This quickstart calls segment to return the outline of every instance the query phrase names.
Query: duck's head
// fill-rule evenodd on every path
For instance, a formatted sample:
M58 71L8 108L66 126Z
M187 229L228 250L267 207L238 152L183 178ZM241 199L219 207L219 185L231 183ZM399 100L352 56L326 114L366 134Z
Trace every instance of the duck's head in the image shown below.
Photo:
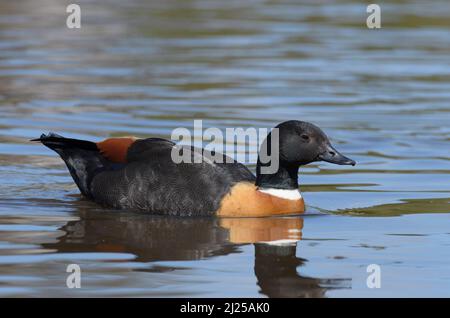
M324 161L341 165L356 165L355 161L339 153L331 144L327 136L319 127L307 122L293 120L284 122L274 128L278 128L279 136L279 151L280 161L293 164L304 165L317 161Z
M324 161L341 165L356 165L355 161L339 153L331 144L326 134L318 127L310 123L301 121L291 120L282 123L276 126L278 138L273 141L278 140L278 154L279 164L275 170L265 169L272 166L273 162L269 161L265 163L260 158L265 147L267 156L272 157L272 151L274 130L268 135L261 148L260 155L257 166L257 179L256 184L261 187L266 187L286 189L293 189L298 188L297 178L299 167L317 161Z

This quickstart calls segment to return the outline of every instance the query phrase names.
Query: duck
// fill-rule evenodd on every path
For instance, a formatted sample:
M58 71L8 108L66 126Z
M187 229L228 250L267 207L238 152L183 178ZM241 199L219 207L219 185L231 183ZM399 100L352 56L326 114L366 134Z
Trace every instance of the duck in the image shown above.
M68 138L54 133L42 134L39 138L31 140L41 143L58 154L67 166L69 172L82 195L102 206L115 209L137 210L158 215L187 216L250 217L262 217L291 215L305 213L305 204L299 189L298 178L299 168L312 162L323 161L340 165L356 165L355 161L343 155L333 147L327 135L317 126L309 122L290 120L276 125L278 148L271 150L273 130L269 132L261 146L258 157L255 175L243 164L225 155L204 149L186 145L178 145L172 141L161 138L111 137L99 142ZM269 153L277 151L278 164L275 169L266 169L270 163L260 158L264 146ZM191 156L200 156L203 160L192 162L175 162L172 158L172 151L187 153ZM219 156L223 161L214 161Z

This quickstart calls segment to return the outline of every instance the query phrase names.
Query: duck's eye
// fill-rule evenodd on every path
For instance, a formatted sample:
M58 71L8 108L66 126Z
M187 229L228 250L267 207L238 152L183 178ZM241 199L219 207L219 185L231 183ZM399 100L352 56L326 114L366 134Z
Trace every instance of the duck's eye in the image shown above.
M302 137L301 138L306 141L310 140L309 139L309 136L304 134L300 136Z

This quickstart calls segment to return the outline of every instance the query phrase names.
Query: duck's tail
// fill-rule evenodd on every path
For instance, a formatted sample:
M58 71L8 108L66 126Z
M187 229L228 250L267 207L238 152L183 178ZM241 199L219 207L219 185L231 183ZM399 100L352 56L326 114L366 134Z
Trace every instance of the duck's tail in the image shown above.
M60 155L70 172L72 177L83 195L91 198L91 193L89 186L94 176L105 169L108 164L106 160L103 158L98 149L96 143L88 141L68 138L63 137L54 133L49 133L48 135L42 134L39 138L31 140L40 142Z

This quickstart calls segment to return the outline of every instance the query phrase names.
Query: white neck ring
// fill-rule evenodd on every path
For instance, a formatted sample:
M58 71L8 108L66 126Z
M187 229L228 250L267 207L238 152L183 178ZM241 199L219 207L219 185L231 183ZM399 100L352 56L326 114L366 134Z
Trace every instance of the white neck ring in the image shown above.
M288 189L282 189L269 188L265 189L258 189L258 191L277 197L284 199L291 200L298 200L302 198L300 191L297 189L292 189L286 190Z

